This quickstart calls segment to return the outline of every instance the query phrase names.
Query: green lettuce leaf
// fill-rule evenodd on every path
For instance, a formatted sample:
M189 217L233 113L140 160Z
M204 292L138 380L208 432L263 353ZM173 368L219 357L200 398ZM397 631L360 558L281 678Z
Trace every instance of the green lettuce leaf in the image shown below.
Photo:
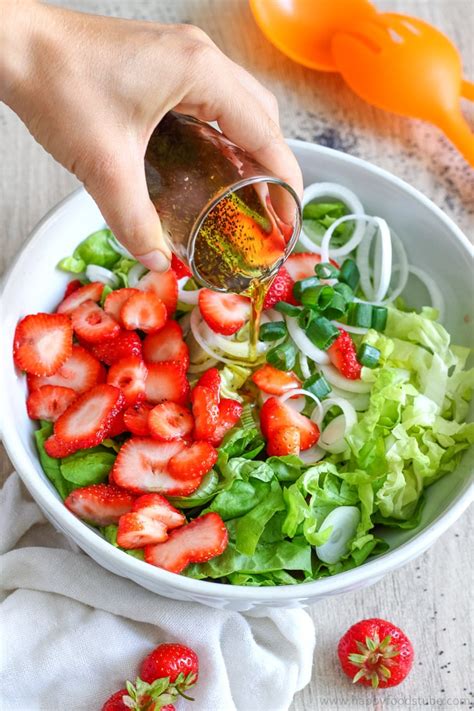
M80 487L100 483L106 480L116 458L113 452L107 450L103 447L98 446L93 448L78 451L61 460L60 468L62 476L77 487Z
M121 259L121 255L114 250L109 242L112 238L112 232L108 229L102 229L90 235L77 246L72 256L77 260L82 260L86 265L93 264L107 268L112 269L117 262Z
M41 427L34 432L35 439L39 457L43 470L48 478L56 489L63 500L67 497L70 492L76 487L65 479L61 471L60 460L50 457L46 452L44 448L44 443L53 433L53 424L49 422L41 422Z
M57 266L60 270L77 274L82 274L85 270L87 265L85 261L81 259L73 257L68 257L61 259Z

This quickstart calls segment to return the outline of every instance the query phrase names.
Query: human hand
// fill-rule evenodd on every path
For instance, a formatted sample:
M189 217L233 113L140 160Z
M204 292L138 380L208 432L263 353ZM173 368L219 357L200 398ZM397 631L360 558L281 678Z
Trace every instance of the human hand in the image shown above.
M275 97L247 72L224 55L203 31L190 25L165 25L89 15L40 4L33 0L6 0L0 36L0 96L20 117L38 142L81 181L98 205L106 221L121 243L151 270L162 271L169 267L170 252L163 236L158 215L149 198L145 179L144 154L151 134L165 113L172 109L206 121L216 121L225 135L301 194L302 178L296 160L284 141L278 124L278 109Z

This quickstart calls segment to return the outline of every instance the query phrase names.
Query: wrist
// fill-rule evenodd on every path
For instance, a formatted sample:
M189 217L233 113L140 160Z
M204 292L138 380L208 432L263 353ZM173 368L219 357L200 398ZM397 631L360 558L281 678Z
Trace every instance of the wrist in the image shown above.
M10 104L10 98L15 94L17 87L25 81L30 73L32 62L31 45L35 30L37 12L40 7L36 0L5 0L2 4L2 19L0 23L0 101Z

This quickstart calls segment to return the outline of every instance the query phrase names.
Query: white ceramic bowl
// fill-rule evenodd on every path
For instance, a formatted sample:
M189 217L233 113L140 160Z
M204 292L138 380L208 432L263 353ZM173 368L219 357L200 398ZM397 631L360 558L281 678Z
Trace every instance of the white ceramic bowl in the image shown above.
M139 561L109 545L98 533L73 516L63 505L55 491L43 473L37 457L32 435L33 428L25 409L26 379L15 371L11 355L13 333L18 319L28 313L52 310L59 301L68 278L54 267L60 258L71 253L78 242L104 224L98 209L84 190L80 189L67 198L49 213L34 230L31 238L6 277L2 301L0 390L1 394L0 411L4 442L12 462L34 498L55 527L73 540L103 567L148 589L174 599L197 601L211 606L242 611L269 606L298 606L313 602L322 597L345 592L369 585L423 552L460 516L472 499L468 454L455 472L442 479L429 489L422 522L416 531L389 531L386 537L392 550L355 569L336 576L300 585L269 588L240 587L196 580L173 574ZM471 265L472 249L466 237L444 213L420 193L396 177L366 162L333 150L298 141L290 141L303 171L306 184L316 181L341 182L358 193L368 213L383 216L404 241L412 264L421 266L436 279L442 290L446 303L445 323L452 334L454 343L469 345L470 327L468 321L473 306ZM412 295L423 303L423 294Z

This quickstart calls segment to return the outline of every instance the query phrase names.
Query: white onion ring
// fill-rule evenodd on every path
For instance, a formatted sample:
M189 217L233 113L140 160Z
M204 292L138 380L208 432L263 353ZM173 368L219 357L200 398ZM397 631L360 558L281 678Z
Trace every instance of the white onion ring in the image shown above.
M130 269L128 273L128 281L129 287L134 288L136 287L138 283L141 278L148 270L144 265L139 262L137 264L133 265Z
M301 451L299 454L299 458L306 464L313 464L321 460L325 455L326 457L326 452L317 445L313 445L313 446L306 450Z
M120 281L116 274L115 274L110 270L100 266L93 264L89 264L86 268L85 275L89 281L94 282L100 282L113 288L117 287L119 285Z
M302 329L298 325L295 319L287 316L286 319L287 328L292 339L298 347L301 352L302 352L320 365L325 364L329 364L330 360L328 354L324 351L316 347L308 338Z
M320 400L317 396L310 392L301 388L295 388L288 391L279 397L280 403L285 403L289 398L293 398L295 395L299 395L311 398L316 404L311 417L312 418L315 410L318 410L319 415L323 412L323 408Z
M189 365L188 370L189 373L200 373L206 370L215 366L218 361L212 358L207 358L207 359L199 363L194 364L192 363Z
M403 244L401 240L395 232L391 230L392 247L396 252L398 260L398 264L392 267L392 274L396 271L400 271L400 276L396 288L390 293L388 295L382 303L387 304L393 302L402 293L406 286L409 275L409 266L407 254Z
M314 183L306 187L303 194L302 203L303 207L316 198L323 197L337 198L343 202L352 214L359 215L364 215L365 211L361 202L357 196L350 190L344 186L336 183L323 182L321 183ZM299 241L309 252L321 254L321 247L313 242L302 227L299 239ZM352 237L357 236L359 242L359 232L363 232L363 227L356 223Z
M322 431L318 444L321 448L332 453L342 453L347 447L345 437L348 432L357 422L357 414L352 404L345 399L336 396L325 399L322 404L322 415L318 420L311 414L311 418L321 429L324 418L329 410L334 406L339 407L345 420L344 435L333 442L326 442L324 439L324 434L332 422Z
M326 231L323 236L321 244L321 262L328 262L330 258L334 259L336 257L345 256L351 252L364 240L366 223L376 218L366 215L349 214L341 217L334 221L330 227ZM337 227L348 221L355 221L364 225L363 229L357 232L355 231L345 244L340 247L329 250L329 243Z
M199 309L195 308L192 312L190 322L190 327L194 337L197 342L201 347L209 356L211 358L231 365L240 364L248 367L249 363L249 359L231 359L224 356L219 352L216 352L209 344L206 339L215 341L214 337L216 336L202 319ZM204 330L204 336L200 330L201 326ZM251 365L256 365L260 362L258 360ZM234 345L240 345L235 342L234 341Z
M308 379L311 375L311 371L309 367L307 356L301 351L299 351L299 362L300 368L302 375L305 380Z
M185 290L184 287L189 279L188 277L184 277L178 281L178 301L193 306L198 304L198 299L201 289Z
M370 276L369 261L369 255L372 241L376 231L376 227L372 222L370 225L371 229L367 231L363 240L357 250L355 259L360 275L360 286L366 297L369 301L373 298L374 292Z
M108 238L108 242L111 248L117 253L129 259L135 260L135 257L119 242L115 236L111 237L113 238Z
M332 323L339 328L344 330L349 333L353 333L359 335L363 335L368 332L369 328L353 326L346 324L333 320ZM356 300L360 303L366 303L359 300Z
M392 275L392 246L390 230L386 221L382 218L376 216L372 217L368 217L368 222L376 226L377 232L367 234L359 247L356 257L356 261L361 277L361 286L367 298L378 304L381 303L388 290ZM370 278L370 265L369 261L370 249L373 237L378 233L379 239L376 244L374 259L373 284Z
M444 301L440 290L433 278L422 269L409 265L409 272L419 279L424 284L428 291L431 301L432 307L437 310L439 315L438 317L439 321L442 321L444 314Z
M182 330L183 334L183 338L185 338L188 334L190 330L190 322L191 314L192 313L188 312L182 316L179 320L178 322Z
M321 365L321 369L326 380L332 385L336 385L340 390L357 393L363 393L370 392L372 385L361 380L353 380L346 378L340 374L334 366L330 365Z

